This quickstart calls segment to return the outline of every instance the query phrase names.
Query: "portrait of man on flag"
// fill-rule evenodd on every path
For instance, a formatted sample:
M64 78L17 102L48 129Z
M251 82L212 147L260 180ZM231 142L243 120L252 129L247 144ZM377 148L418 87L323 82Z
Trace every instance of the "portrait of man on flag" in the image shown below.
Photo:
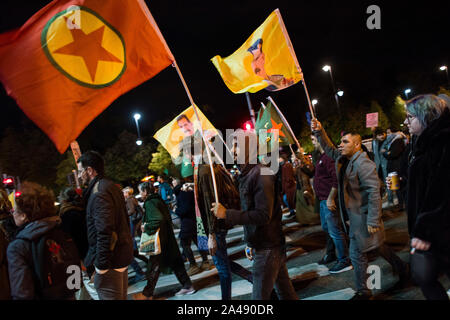
M223 80L227 86L233 93L256 92L262 89L273 91L277 91L288 87L302 80L302 73L295 56L290 47L290 42L278 9L275 9L259 28L253 32L253 33L241 47L231 55L225 58L218 55L210 59L219 72Z

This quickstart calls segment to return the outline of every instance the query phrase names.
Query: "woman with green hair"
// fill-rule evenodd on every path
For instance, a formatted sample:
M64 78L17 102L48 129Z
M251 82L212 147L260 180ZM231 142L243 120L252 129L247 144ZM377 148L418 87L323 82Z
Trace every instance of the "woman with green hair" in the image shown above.
M406 118L404 123L409 129L412 139L408 162L407 175L402 177L402 183L406 183L407 189L407 204L408 228L411 239L411 252L410 261L413 280L419 285L426 299L433 300L449 300L448 296L443 286L438 280L440 272L445 272L450 278L450 111L444 99L431 94L417 96L406 102ZM389 186L392 181L388 180Z

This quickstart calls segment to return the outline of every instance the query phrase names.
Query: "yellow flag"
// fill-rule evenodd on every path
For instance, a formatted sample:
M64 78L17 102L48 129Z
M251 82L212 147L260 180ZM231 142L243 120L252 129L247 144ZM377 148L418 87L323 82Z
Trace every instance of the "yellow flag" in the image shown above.
M277 8L252 35L247 40L238 50L231 55L225 58L218 56L213 57L211 60L219 72L226 85L233 93L256 92L264 88L271 91L275 91L283 89L292 85L302 80L302 73L295 56L293 49L289 49L290 41L283 23L280 12Z
M181 144L183 140L193 135L201 138L200 132L200 128L203 128L204 135L207 140L219 133L196 105L196 107L200 118L201 124L199 122L194 112L193 106L190 106L169 123L158 131L156 133L154 137L169 153L175 160L180 154Z

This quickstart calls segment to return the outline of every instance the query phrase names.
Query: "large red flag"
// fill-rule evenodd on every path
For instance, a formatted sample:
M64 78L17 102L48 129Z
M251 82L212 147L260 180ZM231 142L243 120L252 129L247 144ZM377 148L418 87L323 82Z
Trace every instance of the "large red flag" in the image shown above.
M42 129L53 141L59 152L63 153L89 123L113 102L119 96L154 76L173 62L174 58L143 0L55 0L43 8L27 21L20 29L0 35L0 79L9 95L13 97L24 113Z

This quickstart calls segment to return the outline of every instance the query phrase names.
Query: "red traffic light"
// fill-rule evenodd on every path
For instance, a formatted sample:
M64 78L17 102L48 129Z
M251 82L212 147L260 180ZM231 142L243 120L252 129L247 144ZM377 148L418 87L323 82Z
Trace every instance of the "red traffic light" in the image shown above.
M14 182L12 178L7 178L3 179L3 184L12 184Z
M253 125L251 121L246 121L243 126L244 130L248 131L253 129Z
M23 194L19 191L15 192L15 197L19 197Z

